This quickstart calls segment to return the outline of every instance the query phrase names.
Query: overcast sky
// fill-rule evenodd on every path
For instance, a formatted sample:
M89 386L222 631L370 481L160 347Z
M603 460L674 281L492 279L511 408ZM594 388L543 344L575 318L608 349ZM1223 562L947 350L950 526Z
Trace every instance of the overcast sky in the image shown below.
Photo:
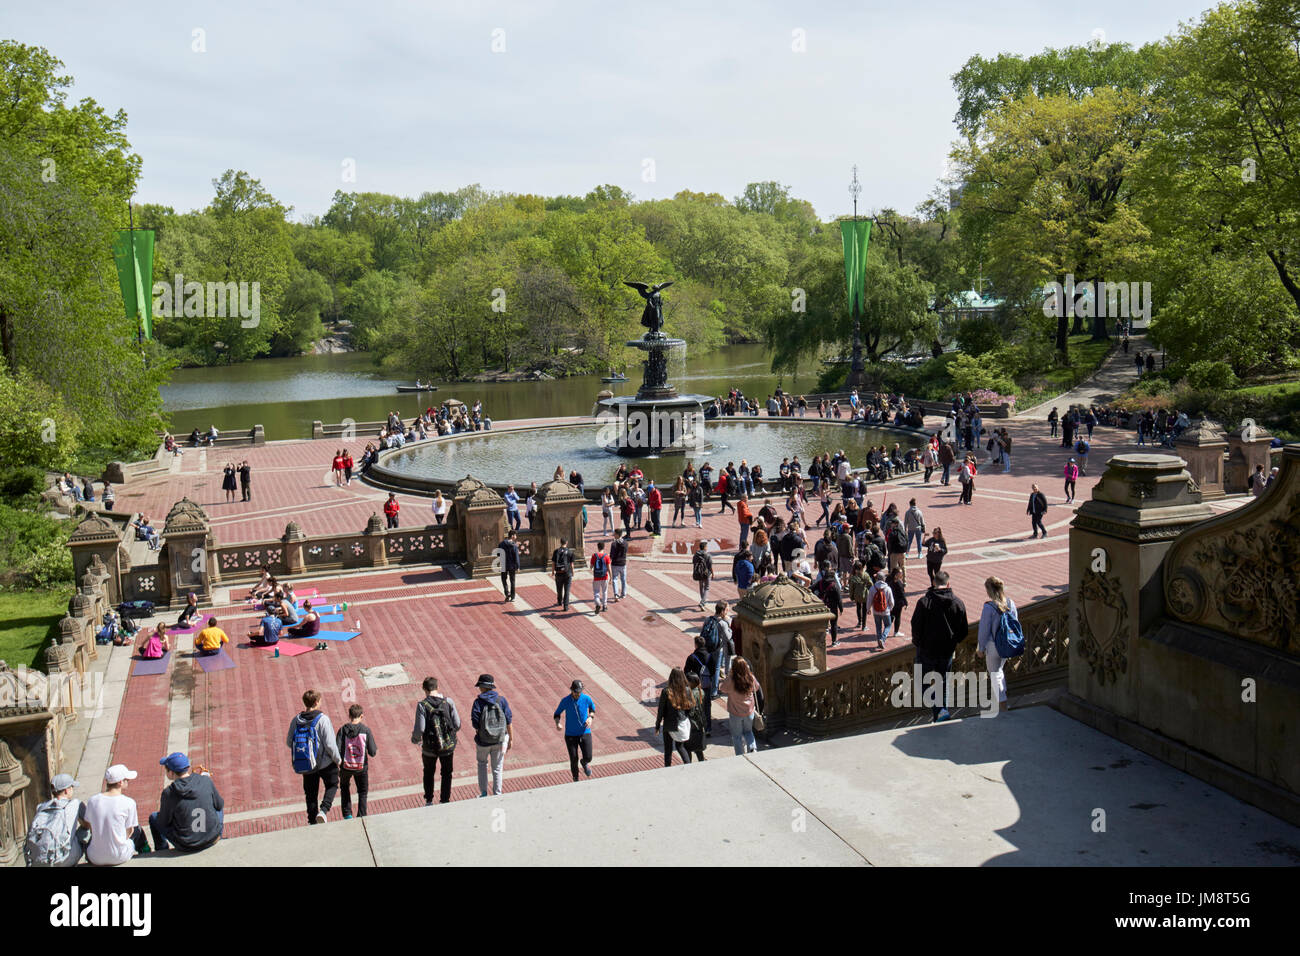
M734 197L751 181L778 180L829 218L852 209L846 186L855 162L863 185L860 209L912 209L937 184L954 131L955 98L950 78L968 57L1085 44L1100 29L1108 42L1139 44L1165 36L1209 5L1201 0L1099 0L1088 4L912 0L840 2L584 2L280 2L7 2L0 14L0 36L48 48L76 79L72 97L90 96L108 110L126 109L130 142L144 160L137 201L163 203L182 211L208 204L212 180L228 168L248 170L299 218L326 211L336 188L410 195L479 183L488 190L583 195L600 182L617 184L641 199L669 197L683 188Z

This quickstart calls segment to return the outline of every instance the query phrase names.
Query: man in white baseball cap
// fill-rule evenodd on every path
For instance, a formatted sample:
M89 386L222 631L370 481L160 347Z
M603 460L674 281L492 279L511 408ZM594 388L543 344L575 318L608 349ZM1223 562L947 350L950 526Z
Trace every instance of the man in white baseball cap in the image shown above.
M115 865L126 862L137 852L144 853L151 851L139 823L136 802L123 794L127 781L137 778L137 773L120 763L109 767L105 773L104 792L93 795L87 802L82 823L91 830L91 839L86 851L86 859L94 865Z

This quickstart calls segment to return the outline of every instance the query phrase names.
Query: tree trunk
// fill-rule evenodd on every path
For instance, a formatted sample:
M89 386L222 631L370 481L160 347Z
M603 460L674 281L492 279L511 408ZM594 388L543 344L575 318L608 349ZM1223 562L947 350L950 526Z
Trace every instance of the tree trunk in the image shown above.
M1068 317L1062 314L1058 319L1056 338L1056 349L1060 354L1063 360L1068 360L1068 348L1069 322Z
M17 365L14 342L14 332L11 314L4 306L0 304L0 355L8 369L13 374L17 374Z
M1108 321L1108 317L1099 315L1094 317L1094 324L1092 338L1094 341L1099 340L1105 340L1109 338Z
M1069 334L1074 335L1079 335L1084 333L1083 317L1076 308L1073 320L1073 325Z

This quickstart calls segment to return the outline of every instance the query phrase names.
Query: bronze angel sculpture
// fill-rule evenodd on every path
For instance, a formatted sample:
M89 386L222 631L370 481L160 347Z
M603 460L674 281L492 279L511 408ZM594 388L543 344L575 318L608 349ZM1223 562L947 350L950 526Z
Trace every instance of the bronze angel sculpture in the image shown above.
M651 335L661 335L663 324L662 300L659 292L673 284L673 281L665 281L652 286L646 283L628 281L624 280L624 284L637 290L646 301L646 305L641 318L641 324L649 330Z

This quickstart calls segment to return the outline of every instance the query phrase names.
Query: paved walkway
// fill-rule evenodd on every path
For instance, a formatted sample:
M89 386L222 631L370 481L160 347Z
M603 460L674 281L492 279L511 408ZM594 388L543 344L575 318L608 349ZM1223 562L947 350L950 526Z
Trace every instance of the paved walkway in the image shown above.
M989 719L973 718L775 749L744 757L649 774L583 781L580 792L564 786L418 809L246 839L226 839L200 854L152 854L132 861L137 866L436 866L638 865L917 866L1045 865L1052 866L1294 866L1300 859L1300 830L1047 707L1031 707Z
M1130 350L1127 354L1118 346L1111 352L1093 375L1070 391L1035 406L1018 411L1015 418L1044 419L1053 406L1064 412L1073 405L1089 406L1109 403L1131 387L1139 378L1134 361L1137 352L1145 353L1150 350L1144 337L1130 338ZM1160 365L1162 353L1156 351L1156 364Z
M519 576L517 603L506 604L495 580L467 580L457 568L418 566L296 579L315 586L327 600L349 602L346 624L362 623L362 636L324 651L276 659L263 650L232 648L235 669L205 673L179 653L165 676L127 675L129 651L113 648L109 669L113 698L92 730L80 780L97 780L109 762L122 762L142 773L131 789L149 810L165 780L158 759L180 748L213 771L225 796L230 836L305 826L300 782L289 766L284 738L304 688L317 687L336 727L352 702L360 702L380 748L371 768L371 813L422 806L419 751L409 741L420 680L434 674L467 718L477 674L493 672L517 717L517 735L506 763L507 792L570 782L566 751L550 717L574 676L584 680L598 707L596 776L662 767L661 743L652 733L655 701L669 669L687 659L703 618L687 555L698 539L710 542L719 574L713 595L731 600L737 595L728 577L738 529L732 514L719 515L715 498L702 528L666 528L663 538L633 537L628 598L600 616L591 613L589 577L579 575L571 612L559 613L549 577L535 571ZM1058 476L1066 455L1041 422L1012 419L1015 454L1011 474L981 472L972 507L958 504L958 485L924 484L919 475L869 489L876 506L916 497L930 527L943 526L952 549L944 565L972 617L978 616L986 576L999 574L1018 605L1061 593L1068 587L1068 529L1075 507L1064 503ZM197 451L188 451L175 474L121 490L121 510L149 509L160 518L183 492L207 508L219 544L278 538L290 519L310 534L358 532L385 495L363 484L337 489L326 472L337 443L300 441L239 450L254 466L253 502L223 503L219 467ZM1111 454L1134 450L1129 432L1098 427L1088 476L1078 482L1084 501ZM827 654L832 667L876 654L874 636L854 629L852 610L842 617L841 645ZM237 644L256 616L223 588L211 609ZM1047 539L1031 540L1025 505L1032 482L1041 482L1050 503ZM478 796L472 743L465 736L457 755L453 801ZM368 688L361 670L402 664L408 682ZM401 494L403 525L425 522L429 499ZM906 589L912 606L927 584L924 567L913 558ZM600 537L598 509L592 507L587 547ZM721 735L709 750L710 759L732 755ZM1231 509L1241 502L1230 498L1214 507ZM887 651L908 639L893 637Z

